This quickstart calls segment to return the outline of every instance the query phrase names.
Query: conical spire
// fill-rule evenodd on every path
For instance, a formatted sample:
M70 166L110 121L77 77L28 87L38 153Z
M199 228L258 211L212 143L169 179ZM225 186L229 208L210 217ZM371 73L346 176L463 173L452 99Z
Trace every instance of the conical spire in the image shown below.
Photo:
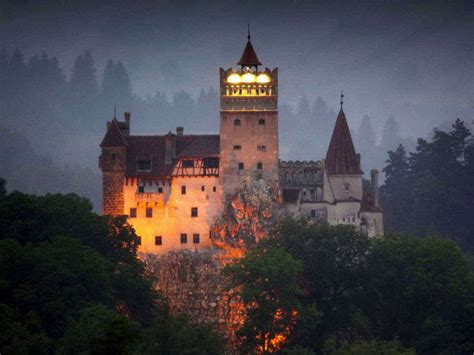
M328 175L353 174L363 174L360 168L348 125L342 106L338 115L325 161L325 165Z
M262 65L257 56L250 39L251 38L250 34L250 30L248 26L248 41L241 58L237 64L243 67L250 67L255 66L257 69L258 65Z

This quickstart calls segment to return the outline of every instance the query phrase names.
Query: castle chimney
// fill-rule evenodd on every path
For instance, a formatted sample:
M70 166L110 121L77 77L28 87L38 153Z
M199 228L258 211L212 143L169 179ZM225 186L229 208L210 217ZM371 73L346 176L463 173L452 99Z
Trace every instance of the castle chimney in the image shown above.
M127 132L125 133L129 134L130 132L130 120L131 116L130 112L124 112L124 118L127 129Z
M173 164L173 161L176 156L176 135L170 132L168 132L165 136L165 165L169 165Z
M361 155L360 153L356 153L356 154L357 163L360 170L361 167Z
M176 132L177 136L183 136L184 132L184 127L176 127Z
M378 208L379 206L379 196L378 181L378 177L379 173L376 169L372 169L374 170L371 170L371 182L373 190L373 199L374 207Z

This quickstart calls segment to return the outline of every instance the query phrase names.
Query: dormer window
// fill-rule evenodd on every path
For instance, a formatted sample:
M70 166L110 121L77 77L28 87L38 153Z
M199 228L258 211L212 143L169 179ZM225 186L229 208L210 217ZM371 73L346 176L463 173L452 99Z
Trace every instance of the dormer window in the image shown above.
M234 122L234 126L240 126L241 124L241 120L239 119L235 119Z
M151 171L152 169L152 164L151 159L139 159L137 162L137 171Z

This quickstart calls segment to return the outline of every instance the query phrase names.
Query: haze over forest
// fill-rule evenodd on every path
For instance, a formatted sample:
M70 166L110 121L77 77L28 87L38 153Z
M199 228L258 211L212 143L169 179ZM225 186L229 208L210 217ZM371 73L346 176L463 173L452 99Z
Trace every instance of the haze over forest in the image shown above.
M25 1L4 2L0 7L0 174L8 180L7 188L37 193L74 191L91 198L96 208L100 206L100 175L97 167L98 145L116 104L119 119L125 111L132 111L132 133L163 134L177 126L185 126L185 133L217 133L219 128L217 87L218 83L218 67L234 67L245 46L247 23L251 23L252 41L261 62L267 67L279 67L280 105L280 143L282 159L318 160L324 157L339 107L340 90L345 89L344 107L357 149L362 155L364 171L368 172L372 167L383 168L388 151L403 143L409 150L414 148L417 137L431 137L433 127L445 127L459 117L471 127L474 113L474 35L473 4L468 1L438 2L333 2L329 4L307 1L101 1L99 6L95 1Z

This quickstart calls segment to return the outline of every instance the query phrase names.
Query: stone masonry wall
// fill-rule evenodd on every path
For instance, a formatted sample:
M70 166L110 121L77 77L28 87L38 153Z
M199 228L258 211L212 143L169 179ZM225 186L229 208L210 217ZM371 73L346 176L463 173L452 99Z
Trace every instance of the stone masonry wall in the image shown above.
M102 211L104 215L119 215L124 214L124 200L123 183L124 177L122 172L103 172L103 211Z

